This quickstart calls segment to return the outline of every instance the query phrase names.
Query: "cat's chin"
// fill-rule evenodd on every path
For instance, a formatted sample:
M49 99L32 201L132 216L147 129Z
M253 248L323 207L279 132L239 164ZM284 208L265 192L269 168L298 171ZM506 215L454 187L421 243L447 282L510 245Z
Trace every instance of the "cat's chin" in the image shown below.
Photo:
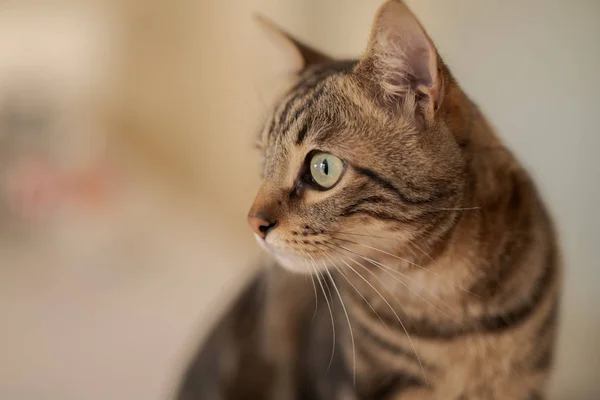
M275 252L270 252L274 257L277 261L279 265L287 270L295 273L306 274L314 274L314 268L309 267L309 261L302 257L292 255L273 253Z

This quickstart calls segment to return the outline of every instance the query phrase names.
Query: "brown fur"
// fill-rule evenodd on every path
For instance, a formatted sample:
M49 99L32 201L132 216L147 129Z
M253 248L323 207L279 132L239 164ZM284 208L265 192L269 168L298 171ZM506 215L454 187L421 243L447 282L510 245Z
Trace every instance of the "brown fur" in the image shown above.
M551 222L530 178L496 136L483 115L460 88L415 18L402 3L392 0L380 8L366 55L359 62L334 62L306 66L295 85L276 108L262 135L265 181L250 212L278 223L261 243L286 269L312 275L314 288L305 277L275 269L265 273L259 281L270 282L261 306L251 310L263 339L244 342L252 351L253 362L237 355L237 363L265 362L271 366L269 387L278 389L263 398L291 398L482 399L525 399L542 397L550 369L559 290L559 256ZM336 155L347 164L340 182L328 191L315 190L300 176L308 154L316 149ZM306 322L312 310L309 300L322 290L314 323ZM181 393L191 393L189 386L203 371L193 366ZM338 350L333 372L326 369L332 345ZM217 395L205 398L244 398L239 390L236 396ZM225 321L247 318L232 311ZM332 321L336 330L332 340L327 339ZM235 379L227 381L226 388L240 387ZM239 344L223 343L224 350ZM334 321L325 318L330 310Z

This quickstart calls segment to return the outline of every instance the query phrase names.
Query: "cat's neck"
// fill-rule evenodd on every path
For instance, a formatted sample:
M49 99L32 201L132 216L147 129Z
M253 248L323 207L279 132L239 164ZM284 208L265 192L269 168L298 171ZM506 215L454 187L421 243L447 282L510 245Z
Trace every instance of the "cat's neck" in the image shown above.
M395 318L395 314L403 314L407 317L415 319L429 319L440 322L457 321L463 313L462 307L473 299L469 289L476 279L471 268L478 256L467 247L471 237L476 238L477 216L468 216L466 210L445 236L437 242L411 241L395 251L377 250L370 251L368 255L347 261L352 268L342 276L335 277L343 299L347 297L362 304L363 308L371 307L380 314Z

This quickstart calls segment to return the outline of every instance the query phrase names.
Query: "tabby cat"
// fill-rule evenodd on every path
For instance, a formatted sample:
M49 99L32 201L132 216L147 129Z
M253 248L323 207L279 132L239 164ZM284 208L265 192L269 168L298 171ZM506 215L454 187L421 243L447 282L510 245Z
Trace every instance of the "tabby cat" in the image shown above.
M526 400L543 398L551 366L557 318L560 275L559 256L552 223L528 174L498 139L483 115L457 84L417 19L402 2L391 0L382 5L376 17L366 53L359 61L335 61L268 25L296 72L295 82L277 104L261 135L265 178L247 218L259 243L270 253L276 265L262 270L212 333L187 371L178 395L180 399L361 399Z

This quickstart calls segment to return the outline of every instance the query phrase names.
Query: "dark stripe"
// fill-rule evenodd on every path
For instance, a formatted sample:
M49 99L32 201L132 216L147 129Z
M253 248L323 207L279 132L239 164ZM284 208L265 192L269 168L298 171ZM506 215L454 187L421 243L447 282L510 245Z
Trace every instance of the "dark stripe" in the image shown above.
M286 121L281 121L286 123L284 126L278 128L280 134L285 134L290 128L293 123L298 120L300 116L313 106L321 97L323 93L326 86L326 82L322 81L311 94L307 95L308 98L301 99L304 103L298 108L291 118Z
M389 181L378 174L374 171L368 168L358 167L360 166L353 165L354 169L359 173L375 182L389 191L393 192L403 203L410 204L424 204L432 202L438 200L441 196L437 195L429 198L422 199L418 199L410 198L403 193L398 189Z
M355 332L363 336L361 337L379 349L377 350L402 356L420 365L421 363L425 369L435 369L435 367L419 359L419 358L413 348L407 349L394 343L391 343L374 333L370 326L364 326L360 319L355 319L356 322L353 325ZM360 296L356 290L349 290L344 294L352 298L353 303L349 304L361 307L366 301ZM360 351L363 354L368 354L371 359L373 352L372 350L364 348L366 343L365 341L357 340L356 343L356 349ZM375 316L376 320L369 322L369 325L374 324L382 325L377 316ZM367 307L371 313L374 311ZM350 307L350 314L352 310Z
M517 272L522 265L523 258L528 254L527 250L532 242L531 234L520 234L514 231L510 235L504 249L503 253L500 257L498 264L485 273L468 291L484 299L493 299L499 292L505 282Z
M533 392L528 396L527 400L543 400L543 398L539 393L535 392Z
M338 61L335 61L331 63L322 65L319 67L313 70L311 75L307 74L306 77L310 77L321 78L337 74L344 75L352 72L358 61L356 60L342 60Z
M266 136L267 136L266 141L268 143L270 136L275 126L276 119L274 115L272 116L271 117L271 121L270 119L269 125ZM262 138L263 132L261 132L261 140Z
M300 90L291 97L287 102L283 110L280 114L278 120L278 131L285 131L280 127L287 121L287 116L290 111L292 107L300 102L300 98L305 95L311 90L320 84L320 80L300 88L303 90ZM294 94L294 91L290 92Z
M502 287L503 283L507 281L518 272L522 266L522 261L527 254L533 240L531 230L531 217L528 205L528 199L523 189L523 183L515 173L511 175L511 186L508 193L509 196L498 199L498 203L503 204L500 209L504 211L505 219L504 231L508 233L499 238L502 247L498 253L491 261L492 267L468 290L480 297L487 299L491 299L495 297ZM486 224L498 230L498 222L494 223ZM488 230L481 235L485 236L491 234Z
M549 369L552 367L554 359L554 347L556 328L558 320L559 308L559 302L557 300L543 322L540 326L537 331L536 346L533 352L534 361L533 368L536 371L544 371Z
M427 384L419 378L405 371L384 373L380 371L371 382L358 382L356 388L356 392L360 400L382 400L388 398L392 395L413 387L427 387ZM379 363L376 359L373 352L362 347L357 347L356 352L362 363L366 363L374 371L380 368Z
M284 123L291 108L295 104L297 104L297 100L311 90L315 88L326 78L338 71L336 62L315 69L309 70L302 75L299 82L290 89L288 93L288 96L293 94L293 97L288 100L279 118L279 126Z
M350 61L339 61L324 65L312 70L307 71L301 78L301 80L288 92L291 94L297 91L289 101L288 101L280 115L278 125L278 131L284 133L288 130L291 125L307 107L306 105L300 110L287 122L287 115L291 110L293 105L298 104L300 98L312 90L316 88L329 77L335 74L345 74L350 72L354 67L357 61L352 60ZM311 95L311 98L315 99L315 95ZM308 107L312 106L314 99ZM307 101L306 98L301 101Z
M303 123L301 128L299 131L298 136L296 142L297 145L300 145L303 141L309 129L312 124L312 119L308 118L307 119L304 123Z
M344 210L339 215L343 217L348 217L356 215L366 215L376 219L397 222L401 222L405 223L411 221L401 216L392 215L388 213L376 210L365 209L350 207L348 209Z
M556 249L550 246L546 259L546 263L543 274L537 281L532 291L531 297L529 301L505 313L488 315L480 317L462 324L442 324L425 320L417 320L406 317L405 327L408 334L412 336L416 336L429 339L439 339L450 340L462 335L477 333L495 333L515 328L529 318L533 312L537 309L544 298L548 287L553 281L556 275L557 270L556 259ZM381 316L394 327L396 319L388 314Z
M357 201L344 208L340 213L340 216L350 216L358 213L362 210L372 211L361 207L365 206L377 204L386 203L388 200L381 196L374 195L376 196L370 196L363 198L358 199ZM354 196L356 192L352 191L352 196Z
M408 373L401 372L399 373L395 373L386 379L375 389L368 393L364 393L361 395L361 399L370 400L380 400L391 399L393 395L397 395L405 390L416 387L426 387L426 384L420 379Z
M541 336L546 333L550 330L556 328L558 320L559 315L560 303L558 299L556 299L551 309L543 323L540 326L538 330L538 336Z
M418 199L422 203L430 203L444 199L451 196L455 195L457 192L455 188L450 187L451 183L447 182L435 182L435 186L433 182L431 182L427 185L430 187L436 186L437 192L427 194L430 196L425 199ZM421 191L419 186L415 186L415 183L408 181L405 183L406 189L410 189L411 193L417 194ZM414 196L418 198L418 195Z
M325 68L326 69L320 69L306 73L296 85L288 92L288 96L292 96L287 102L282 112L280 113L277 126L281 126L285 121L286 123L287 116L293 105L299 104L299 99L310 91L316 88L323 80L331 74L329 70Z
M388 202L388 200L382 196L374 195L375 196L370 196L362 198L356 201L355 203L347 208L354 207L356 208L363 205L378 204L384 203Z
M377 335L368 327L362 325L358 319L355 325L357 326L356 331L361 334L363 338L369 341L373 345L377 347L379 351L391 353L397 356L402 356L416 363L419 363L419 359L412 348L409 350L387 341ZM357 342L357 348L361 347L366 343ZM373 352L367 349L366 348L364 352ZM427 364L423 364L425 368ZM381 321L377 321L376 323Z
M552 245L548 250L545 262L543 275L537 280L536 284L532 290L530 301L506 313L499 315L494 315L483 317L479 324L479 330L484 330L488 332L493 332L500 331L515 327L526 320L538 307L544 298L548 288L552 283L556 275L556 249Z
M307 70L301 75L300 80L289 92L290 94L304 86L314 88L318 83L324 79L337 73L341 73L343 74L351 72L357 61L337 61L332 63L321 65Z
M545 340L542 346L538 346L538 349L536 349L536 354L534 354L535 360L533 367L533 371L545 371L551 368L553 364L554 357L554 345L553 341L548 339L549 340Z

